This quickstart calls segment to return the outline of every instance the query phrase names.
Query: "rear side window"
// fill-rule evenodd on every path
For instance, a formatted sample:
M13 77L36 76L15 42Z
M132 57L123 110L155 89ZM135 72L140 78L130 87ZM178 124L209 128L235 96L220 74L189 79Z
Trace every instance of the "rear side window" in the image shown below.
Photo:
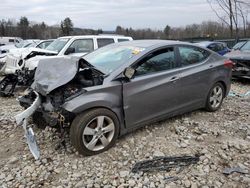
M9 39L9 42L14 43L16 41L13 39Z
M75 40L70 46L70 48L74 48L75 49L75 53L84 53L88 52L87 53L92 51L94 50L94 46L93 41L92 39L77 39L79 40Z
M129 39L125 39L124 37L124 39L120 38L119 40L118 38L118 42L122 42L129 41Z
M98 48L100 48L109 44L110 44L114 43L114 39L110 38L100 38L98 39L97 40Z
M159 50L151 54L146 57L137 65L136 72L136 76L149 74L151 73L163 71L172 69L176 67L175 64L175 57L174 48L169 48L165 49Z
M180 58L181 66L186 66L203 62L203 61L209 57L210 53L207 51L203 49L197 47L187 46L181 46L183 47L179 47Z

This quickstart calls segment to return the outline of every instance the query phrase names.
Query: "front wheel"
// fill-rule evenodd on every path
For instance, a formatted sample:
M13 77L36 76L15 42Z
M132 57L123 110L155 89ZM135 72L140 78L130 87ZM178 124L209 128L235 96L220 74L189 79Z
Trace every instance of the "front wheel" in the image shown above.
M221 107L225 94L225 90L224 86L220 83L216 83L210 90L207 98L206 105L205 109L210 112L212 112L216 111Z
M119 133L119 123L118 119L114 113L109 110L101 108L97 108L99 109L94 109L86 112L77 116L73 121L70 130L70 138L72 144L80 154L87 155L94 155L106 151L114 145Z

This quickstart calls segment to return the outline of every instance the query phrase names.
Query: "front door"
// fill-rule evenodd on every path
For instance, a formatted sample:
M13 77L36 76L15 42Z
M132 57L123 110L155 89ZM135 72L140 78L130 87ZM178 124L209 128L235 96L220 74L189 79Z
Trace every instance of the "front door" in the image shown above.
M179 77L179 73L175 58L175 52L174 47L169 47L164 49L158 50L148 55L135 65L136 72L134 77L130 81L123 84L123 98L125 117L125 121L127 128L129 128L150 120L161 117L162 116L173 111L178 108L178 99L180 88L179 82L178 81Z

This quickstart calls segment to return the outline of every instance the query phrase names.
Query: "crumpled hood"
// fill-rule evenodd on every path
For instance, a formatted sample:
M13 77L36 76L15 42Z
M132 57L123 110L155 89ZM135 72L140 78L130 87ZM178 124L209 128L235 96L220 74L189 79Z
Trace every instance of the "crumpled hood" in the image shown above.
M35 74L34 81L31 87L36 91L42 95L44 96L48 94L55 89L63 85L64 85L73 79L78 71L78 66L79 58L67 56L54 56L54 57L42 59L39 60L39 63Z
M250 62L250 52L237 50L236 51L232 51L232 52L226 54L225 57L232 59L245 60L249 60Z
M29 48L20 48L12 49L9 51L9 55L10 54L15 57L25 58L30 54L35 52L42 53L51 54L56 55L58 53L54 51L45 50L47 49L43 49L31 47Z

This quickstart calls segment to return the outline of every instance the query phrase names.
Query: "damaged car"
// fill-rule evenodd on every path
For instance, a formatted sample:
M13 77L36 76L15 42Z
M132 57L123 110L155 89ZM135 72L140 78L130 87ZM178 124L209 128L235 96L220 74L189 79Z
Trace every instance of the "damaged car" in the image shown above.
M46 48L53 40L43 40L36 44L34 43L30 43L30 47L26 48L18 48L12 49L2 58L0 58L0 74L5 77L0 81L0 95L3 96L9 96L13 95L14 90L16 86L16 85L29 86L30 86L33 81L34 72L30 71L30 73L23 69L26 60L30 58L34 57L37 55L45 55L47 56L52 55L56 55L57 53L53 51L49 51L42 48Z
M21 56L16 53L7 56L6 61L6 65L4 71L8 75L5 79L0 82L0 92L1 96L12 96L14 92L16 85L29 86L33 81L35 72L39 61L44 58L50 58L50 56L62 56L66 55L80 57L99 48L109 44L124 41L129 41L133 38L124 36L114 35L86 35L84 36L73 36L61 37L57 39L44 49L34 48Z
M230 53L226 54L227 59L228 58L234 62L234 66L232 71L232 76L237 78L250 78L250 41L248 41L243 44L236 50L235 50Z
M107 150L113 146L118 137L147 124L204 107L207 111L214 112L220 108L224 99L230 91L232 62L224 57L207 49L185 42L157 40L140 40L113 44L99 49L78 60L71 57L54 57L50 59L44 59L38 65L32 89L25 95L18 98L20 105L27 109L15 117L18 124L24 127L30 148L35 158L39 158L40 154L31 126L27 125L27 119L32 115L34 124L41 128L48 126L58 129L62 133L69 128L70 139L72 144L81 155L94 155Z

